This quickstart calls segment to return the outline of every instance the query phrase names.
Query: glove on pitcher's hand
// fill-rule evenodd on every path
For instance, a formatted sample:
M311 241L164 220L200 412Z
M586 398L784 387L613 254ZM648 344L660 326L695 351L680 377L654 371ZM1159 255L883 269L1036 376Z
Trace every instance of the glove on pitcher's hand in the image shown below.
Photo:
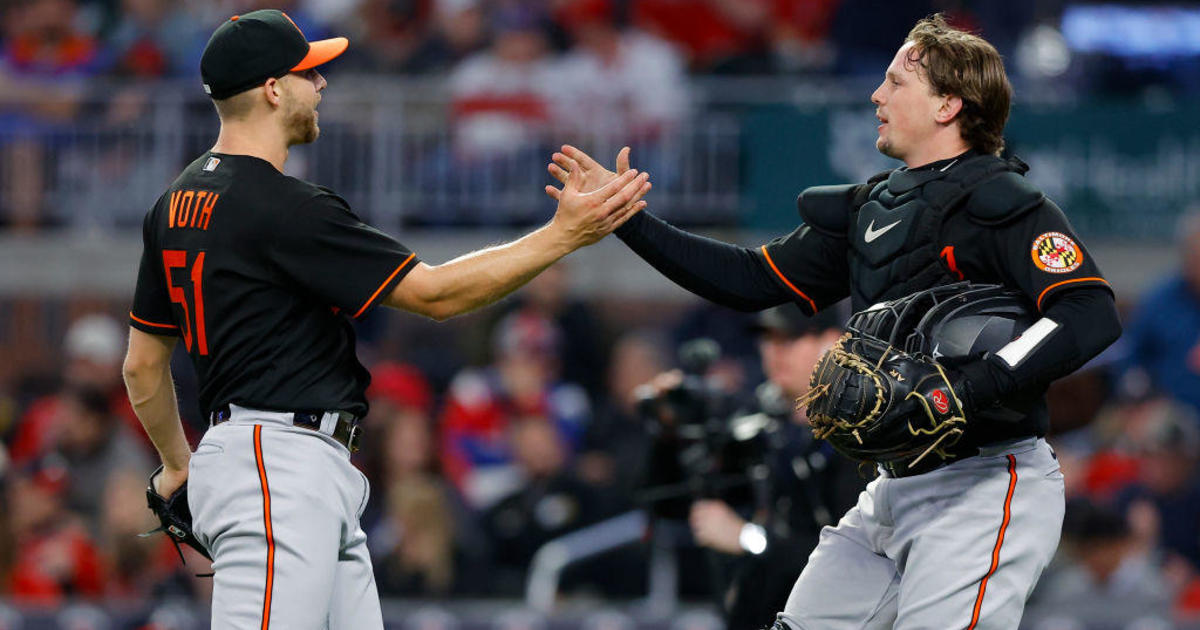
M846 333L819 361L810 378L811 390L796 402L805 408L815 437L828 440L837 451L857 461L914 466L930 454L945 459L951 457L948 449L961 439L967 428L963 401L958 397L959 383L942 365L922 355L910 355L872 337Z
M155 490L154 480L163 469L161 465L151 476L146 492L148 507L160 521L160 527L141 535L144 537L161 531L167 535L175 545L182 560L183 556L179 547L180 543L186 544L210 560L211 556L192 532L192 518L187 498L187 483L185 482L168 497L164 497Z

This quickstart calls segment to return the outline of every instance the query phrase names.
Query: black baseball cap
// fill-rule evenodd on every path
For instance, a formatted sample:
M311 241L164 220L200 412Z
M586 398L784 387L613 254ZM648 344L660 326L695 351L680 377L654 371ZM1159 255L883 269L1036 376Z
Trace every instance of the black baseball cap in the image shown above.
M829 329L840 328L843 323L837 308L830 308L823 310L812 316L807 316L796 304L784 304L763 311L758 314L751 326L751 330L756 333L777 332L789 337L799 337L810 334L818 334Z
M205 91L214 99L224 99L259 85L270 78L278 78L290 72L307 70L332 60L347 49L348 39L341 37L309 42L296 24L282 10L264 9L231 17L215 30L204 49L201 61L201 73Z

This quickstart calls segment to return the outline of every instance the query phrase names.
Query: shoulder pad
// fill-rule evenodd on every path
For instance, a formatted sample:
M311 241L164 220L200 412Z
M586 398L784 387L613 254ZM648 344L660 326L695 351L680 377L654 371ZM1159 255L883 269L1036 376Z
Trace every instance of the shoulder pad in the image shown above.
M1000 224L1017 218L1040 205L1044 199L1043 193L1024 177L1016 172L1008 171L991 178L974 188L966 205L968 212L975 221L985 224Z
M824 186L810 187L801 192L797 199L799 213L804 223L821 233L839 238L846 238L849 228L849 217L860 187L866 185L848 185Z

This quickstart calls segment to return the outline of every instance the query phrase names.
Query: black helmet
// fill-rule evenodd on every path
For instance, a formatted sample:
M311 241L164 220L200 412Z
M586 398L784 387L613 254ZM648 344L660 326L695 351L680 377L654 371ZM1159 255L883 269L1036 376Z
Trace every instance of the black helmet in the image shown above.
M1039 318L1028 299L1020 293L997 285L960 282L917 292L905 297L876 305L852 315L846 328L858 335L873 337L909 354L924 355L949 367L954 367L997 351L1018 337ZM989 406L975 411L975 417L989 421L1017 422L1045 404L1042 394L1044 387L1032 387L1016 392Z
M1024 332L1037 318L1027 299L1020 293L997 285L960 282L917 292L905 297L875 305L852 316L846 326L851 332L879 339L900 350L913 355L923 355L952 365L999 350Z

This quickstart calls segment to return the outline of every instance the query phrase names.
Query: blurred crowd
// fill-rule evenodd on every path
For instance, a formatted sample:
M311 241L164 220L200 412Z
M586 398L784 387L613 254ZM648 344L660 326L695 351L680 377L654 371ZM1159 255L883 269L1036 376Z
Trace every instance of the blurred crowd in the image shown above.
M616 329L603 318L604 304L573 298L565 264L550 269L487 319L487 358L448 366L445 348L400 349L367 330L364 356L374 357L365 448L354 457L374 489L361 523L368 532L380 590L387 597L520 597L534 553L551 539L644 506L640 499L655 446L634 392L678 363L673 347L694 337L717 337L725 353L707 368L707 378L732 393L750 393L765 377L788 395L805 389L807 370L838 334L822 328L774 326L769 321L700 304L650 328ZM1059 555L1035 591L1031 605L1069 615L1113 619L1200 619L1200 263L1200 215L1193 215L1180 226L1180 267L1126 306L1125 335L1117 345L1051 389L1052 436L1067 482L1068 508ZM203 602L210 584L204 559L185 550L186 566L165 537L137 538L153 525L143 497L147 474L158 463L124 396L119 372L126 335L124 324L104 313L76 318L64 338L62 368L53 375L20 374L7 387L0 444L0 597L25 605L52 605L74 598L107 602L141 601L175 595ZM636 544L573 568L565 575L564 591L614 599L645 594L648 551ZM181 361L175 366L183 414L194 443L205 428L195 407L190 369ZM691 544L740 554L699 522L693 506ZM711 582L684 578L685 594L704 599Z
M398 347L366 322L364 351L374 376L364 447L355 460L372 482L372 498L363 516L383 596L425 598L519 596L534 552L557 537L637 508L654 444L633 392L678 363L674 349L689 338L714 337L725 351L708 376L735 395L748 396L763 379L788 373L790 395L803 389L802 367L830 337L804 330L767 335L745 316L702 305L670 319L644 312L650 327L631 330L604 316L613 306L572 298L565 265L544 274L479 326L484 357L460 356L436 335L417 348ZM669 182L675 158L655 142L687 119L687 77L701 74L878 75L912 22L935 10L948 11L956 23L979 30L1016 62L1015 75L1047 66L1021 63L1023 51L1053 49L1054 40L1036 25L1056 22L1061 3L826 0L276 0L311 39L344 33L354 44L330 72L443 77L451 91L452 160L429 158L429 173L488 163L497 154L529 153L544 163L545 147L528 144L529 132L551 124L620 129L646 169ZM1200 218L1180 225L1180 268L1125 306L1125 335L1115 347L1052 389L1053 444L1065 470L1069 503L1059 556L1040 582L1031 605L1107 618L1200 618ZM75 598L112 603L176 596L204 602L211 585L203 558L184 550L185 565L165 537L137 538L154 525L144 504L146 477L158 462L126 400L120 373L127 332L118 307L72 318L56 366L48 373L0 373L0 597L23 605L50 606ZM87 114L115 124L138 125L147 79L196 80L199 55L214 24L260 5L239 0L10 0L0 4L0 224L25 228L45 224L47 160L67 123ZM610 597L638 597L646 589L646 550L635 545L567 572L567 590ZM176 361L182 411L194 444L204 430L187 362ZM489 192L520 178L502 168L478 168ZM90 111L96 78L109 78L101 112ZM120 156L83 166L100 180ZM704 597L704 577L683 581L691 596ZM457 223L473 209L458 206L437 215ZM700 545L719 547L697 530Z
M640 168L652 172L661 195L680 181L721 181L724 172L745 167L735 148L688 126L700 113L722 108L695 97L696 77L776 77L780 82L765 92L786 101L790 78L814 79L813 85L859 85L877 80L913 22L935 11L945 12L954 25L980 32L999 48L1022 95L1059 100L1075 92L1111 97L1143 96L1160 105L1199 90L1200 50L1191 51L1188 42L1200 41L1195 15L1162 16L1146 27L1154 12L1114 18L1084 12L1066 31L1068 11L1079 3L1026 0L908 0L882 3L869 0L280 0L268 5L285 10L310 39L345 34L352 43L347 53L327 67L336 92L345 77L364 79L367 99L396 79L429 80L435 132L404 146L385 132L422 130L420 119L402 111L352 120L359 126L370 124L368 138L337 134L338 147L312 161L336 165L311 174L295 163L296 173L340 190L360 212L370 211L353 193L363 182L402 177L410 220L422 225L529 224L546 209L537 203L546 155L566 139L597 148L632 144ZM198 62L209 33L224 19L263 5L247 0L8 0L0 8L0 228L27 230L63 225L132 228L165 182L212 142L216 121L199 88ZM1104 41L1176 24L1179 32L1137 41L1132 51L1087 48L1097 37ZM376 160L389 163L386 177L366 172ZM735 103L738 89L714 88ZM816 103L823 87L802 90ZM322 121L336 127L339 114L333 110ZM718 221L729 222L735 213L724 207ZM1154 51L1155 40L1175 48ZM342 110L343 122L357 116Z

